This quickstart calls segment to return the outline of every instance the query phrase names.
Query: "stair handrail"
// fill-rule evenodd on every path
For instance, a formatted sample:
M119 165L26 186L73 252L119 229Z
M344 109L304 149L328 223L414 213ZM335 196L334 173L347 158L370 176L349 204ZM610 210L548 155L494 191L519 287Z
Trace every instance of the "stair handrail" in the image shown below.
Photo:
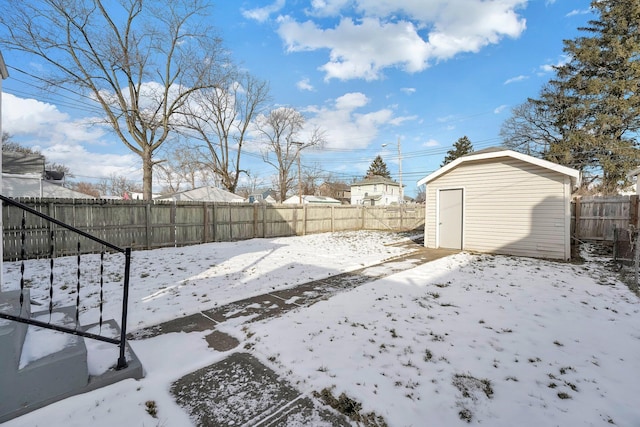
M28 319L6 313L0 313L0 318L2 318L71 334L118 345L119 347L119 355L116 367L117 370L123 369L128 366L125 353L126 345L126 335L130 271L131 251L131 247L122 248L65 223L15 200L0 194L0 200L8 204L30 213L95 242L111 249L117 252L123 253L125 258L125 267L123 281L123 291L122 312L119 339L110 338L84 331L51 324L33 319Z

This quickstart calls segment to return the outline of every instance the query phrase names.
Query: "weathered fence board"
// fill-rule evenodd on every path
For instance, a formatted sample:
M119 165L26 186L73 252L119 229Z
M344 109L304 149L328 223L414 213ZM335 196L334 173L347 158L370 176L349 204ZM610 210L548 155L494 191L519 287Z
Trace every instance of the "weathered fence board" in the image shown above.
M288 236L328 232L366 229L379 230L405 230L421 228L424 224L424 205L413 205L389 207L289 205L182 202L107 201L103 200L19 199L22 203L120 247L131 247L135 249L150 249L198 244L202 243ZM4 260L20 260L23 249L25 258L49 256L53 232L55 256L77 254L80 240L80 253L98 252L102 250L97 243L69 235L65 230L45 222L30 214L24 215L24 226L22 212L7 204L3 208Z
M572 206L572 219L574 222L573 228L574 236L581 240L593 240L614 241L614 229L627 229L630 225L637 226L638 222L638 196L592 196L576 198Z

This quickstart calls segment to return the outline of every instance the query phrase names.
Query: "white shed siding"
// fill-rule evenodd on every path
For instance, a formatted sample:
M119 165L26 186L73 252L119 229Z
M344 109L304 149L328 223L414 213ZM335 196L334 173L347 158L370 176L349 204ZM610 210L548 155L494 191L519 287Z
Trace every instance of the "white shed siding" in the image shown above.
M428 247L438 247L437 223L438 191L442 189L460 188L464 189L463 200L463 249L483 252L504 253L516 255L565 259L567 255L568 200L564 197L569 178L560 173L512 158L505 157L496 159L464 163L435 179L427 184L427 222L425 226L425 241Z

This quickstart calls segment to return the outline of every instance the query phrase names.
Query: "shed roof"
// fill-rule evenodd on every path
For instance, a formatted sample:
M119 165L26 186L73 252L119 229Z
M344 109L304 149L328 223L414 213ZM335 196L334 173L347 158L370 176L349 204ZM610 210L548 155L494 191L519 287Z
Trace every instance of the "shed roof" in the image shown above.
M574 185L579 185L580 177L580 171L551 162L511 150L494 147L475 152L469 154L458 158L422 179L418 181L417 185L422 185L427 184L442 175L464 163L482 160L487 160L505 157L513 158L525 162L566 175L570 177Z
M340 201L330 197L324 196L306 195L302 195L302 200L303 204L321 204L336 205L340 205L341 203ZM299 204L300 196L294 195L282 202L284 204Z
M206 186L184 191L164 196L156 197L155 200L191 201L216 202L243 202L244 198L235 194L219 188L211 186Z
M374 176L369 176L360 181L352 183L351 186L371 185L374 184L385 184L399 186L399 183L389 178L382 176L376 175L372 175Z

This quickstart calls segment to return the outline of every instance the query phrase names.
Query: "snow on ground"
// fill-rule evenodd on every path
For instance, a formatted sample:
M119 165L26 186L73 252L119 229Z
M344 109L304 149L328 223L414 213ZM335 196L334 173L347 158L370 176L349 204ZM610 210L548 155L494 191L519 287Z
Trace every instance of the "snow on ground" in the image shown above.
M391 426L453 426L473 424L496 426L608 425L637 426L640 417L638 373L640 369L640 300L595 259L579 264L463 253L438 260L364 285L308 307L247 326L237 321L221 324L218 328L241 339L263 362L288 378L299 390L310 395L325 389L337 398L342 393L362 404L362 413L375 412ZM383 244L400 239L387 234L362 232L320 235L217 244L134 253L130 330L233 300L369 265L398 254L401 249ZM207 348L205 332L164 335L131 343L146 369L146 377L139 381L127 380L96 391L62 401L9 422L6 426L95 426L134 425L190 426L188 416L174 403L169 393L170 384L185 374L223 359L227 355ZM26 263L34 282L48 283L48 265L33 261ZM5 263L5 284L15 280L20 265ZM144 405L151 400L158 406L158 419L151 418ZM64 305L76 300L74 294L64 294L57 302ZM72 270L74 258L59 263ZM87 308L85 316L95 315L95 308ZM33 292L42 302L46 293ZM109 293L109 303L118 296Z
M395 233L361 232L329 233L304 236L215 243L185 247L133 252L131 262L128 330L130 331L245 298L357 269L408 252L401 247L389 246L406 238ZM99 320L99 303L100 255L83 255L81 259L81 324L90 324ZM120 254L105 254L104 267L104 318L120 320L124 256ZM77 291L77 258L72 256L54 259L54 306L75 306ZM48 307L50 266L48 259L25 261L25 282L31 289L31 299ZM20 262L4 263L4 290L19 289L20 275ZM32 311L40 310L37 306L33 306Z
M615 424L621 426L640 426L640 407L637 403L640 387L636 374L640 366L640 304L624 285L607 281L600 283L592 276L599 271L586 266L509 257L459 254L418 267L363 286L303 310L292 312L280 318L250 325L252 349L266 361L270 360L304 392L319 391L328 388L336 399L341 393L363 404L362 413L375 412L393 426L433 425L448 426L464 423L461 419L492 426L579 426Z

